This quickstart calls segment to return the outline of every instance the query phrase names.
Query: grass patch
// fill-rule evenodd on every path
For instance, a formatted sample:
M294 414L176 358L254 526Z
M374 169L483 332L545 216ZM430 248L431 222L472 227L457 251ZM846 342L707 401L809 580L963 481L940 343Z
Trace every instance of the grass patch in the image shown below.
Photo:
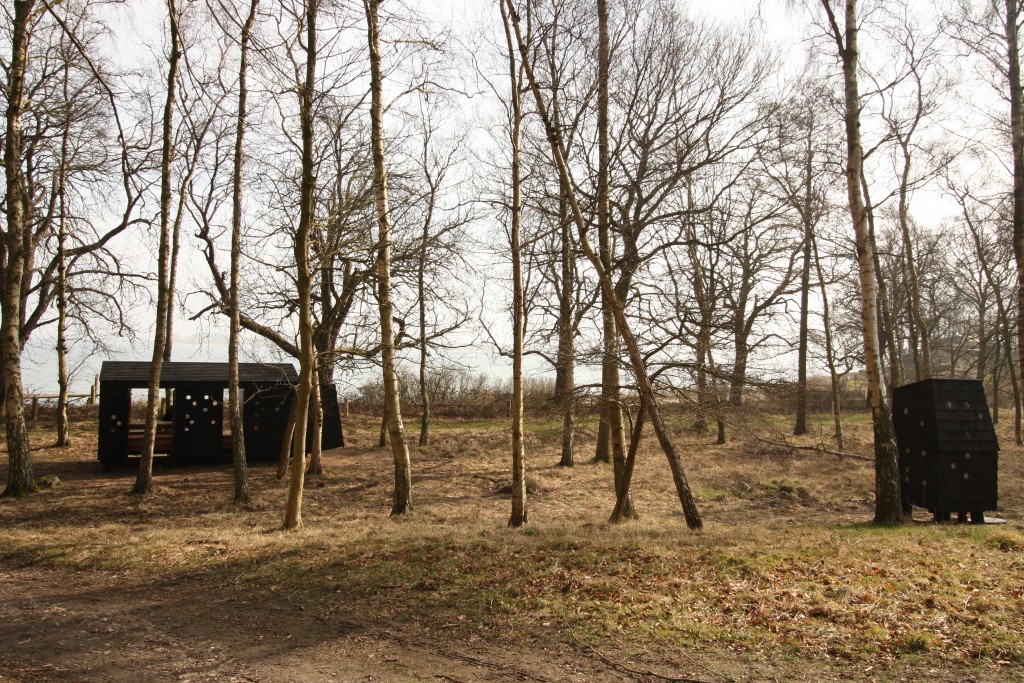
M345 425L351 447L325 455L326 475L309 482L303 532L279 532L286 488L267 466L251 468L255 505L246 511L230 508L230 467L160 469L153 494L141 500L125 495L134 476L128 470L103 476L95 462L89 426L77 428L72 452L40 451L36 473L61 479L61 485L24 501L0 501L0 566L42 566L77 572L109 573L156 582L192 581L258 595L271 602L310 599L327 610L344 608L367 617L496 639L523 632L567 642L617 647L622 653L655 646L667 652L716 657L724 653L772 666L784 678L813 666L910 667L923 658L944 667L1020 666L1024 657L1021 626L1024 535L1018 526L938 526L920 523L896 528L870 527L872 474L870 464L802 452L782 458L761 453L756 444L742 440L713 449L695 434L681 444L707 527L697 535L686 530L663 457L651 444L642 445L634 482L634 498L641 520L617 526L605 522L613 504L609 467L558 468L557 421L542 423L528 438L528 468L540 494L529 497L531 523L524 531L507 530L508 500L494 491L507 475L506 433L500 421L439 421L431 447L414 452L414 513L398 521L387 518L391 472L387 455L375 447L377 421L357 418ZM1008 457L1001 498L1013 506L1021 499L1012 478L1020 458Z

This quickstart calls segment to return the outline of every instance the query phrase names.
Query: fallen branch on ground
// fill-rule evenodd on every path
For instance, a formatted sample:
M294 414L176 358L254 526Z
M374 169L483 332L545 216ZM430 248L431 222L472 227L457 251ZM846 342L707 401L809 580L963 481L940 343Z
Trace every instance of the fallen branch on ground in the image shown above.
M795 445L785 441L779 442L766 439L754 434L754 437L758 442L769 445L797 450L820 452L825 454L865 461L875 461L874 457L859 454L836 451L828 449L821 445L817 446Z

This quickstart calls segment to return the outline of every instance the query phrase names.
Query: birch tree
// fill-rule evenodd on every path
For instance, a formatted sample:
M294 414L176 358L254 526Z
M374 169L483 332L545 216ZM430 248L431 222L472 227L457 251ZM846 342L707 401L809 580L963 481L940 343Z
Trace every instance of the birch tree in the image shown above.
M842 68L844 91L844 114L847 149L846 170L847 196L855 240L859 273L864 355L874 435L875 465L875 524L898 524L902 518L898 460L891 414L885 390L878 330L876 261L862 192L863 160L860 126L861 101L858 78L858 21L856 0L845 0L843 16L837 17L834 0L819 0L826 19L829 36L834 43Z

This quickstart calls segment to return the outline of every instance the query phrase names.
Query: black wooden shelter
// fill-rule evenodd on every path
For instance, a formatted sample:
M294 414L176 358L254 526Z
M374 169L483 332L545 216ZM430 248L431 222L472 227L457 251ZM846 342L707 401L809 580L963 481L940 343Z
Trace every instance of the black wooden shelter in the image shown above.
M171 404L158 423L156 452L170 454L177 463L204 463L231 461L231 434L227 431L224 410L228 384L228 363L165 362L162 367L160 387L171 391ZM291 364L240 363L239 381L243 396L243 428L247 459L251 461L276 460L279 456L293 402L298 375ZM128 456L141 453L144 424L130 420L132 390L148 388L151 363L128 361L104 361L100 374L98 457L106 470L115 464L127 462ZM336 392L332 384L321 387L324 416L322 447L326 449L344 445Z
M916 505L929 509L938 521L949 519L951 512L971 513L971 522L984 522L984 511L996 509L998 494L998 443L981 380L935 378L906 385L894 390L894 425L898 447L902 494L905 507Z

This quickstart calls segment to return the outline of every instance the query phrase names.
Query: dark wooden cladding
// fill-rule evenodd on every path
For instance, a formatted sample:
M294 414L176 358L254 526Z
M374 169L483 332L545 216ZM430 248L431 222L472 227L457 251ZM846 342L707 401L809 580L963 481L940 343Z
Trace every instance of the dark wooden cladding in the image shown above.
M228 382L228 363L180 362L165 362L162 367L161 376L161 387L169 387L176 384L198 382L211 382L226 387ZM286 383L294 385L298 380L298 375L293 366L287 363L239 363L239 383L268 384ZM100 382L119 382L131 384L131 388L140 388L148 386L150 362L124 361L105 361L101 367Z
M933 512L937 519L948 518L951 512L970 512L975 523L982 520L984 511L996 509L998 500L998 443L981 381L966 379L931 379L897 388L894 392L894 424L900 457L900 473L904 504L921 506Z
M231 435L224 433L225 419L224 410L228 381L228 363L168 362L163 364L161 387L171 391L172 407L163 418L158 431L156 452L171 455L175 462L199 464L231 461ZM294 387L299 377L291 364L242 363L240 367L240 385L243 396L243 430L248 461L276 461L279 456L295 392ZM98 458L106 469L124 462L141 451L142 425L130 422L131 390L148 387L149 362L104 361L100 374ZM344 446L336 389L332 384L321 388L324 404L323 449Z
M280 455L282 443L285 436L289 415L296 395L291 385L267 385L251 393L246 392L246 399L243 405L243 423L247 458L251 461L276 461Z

